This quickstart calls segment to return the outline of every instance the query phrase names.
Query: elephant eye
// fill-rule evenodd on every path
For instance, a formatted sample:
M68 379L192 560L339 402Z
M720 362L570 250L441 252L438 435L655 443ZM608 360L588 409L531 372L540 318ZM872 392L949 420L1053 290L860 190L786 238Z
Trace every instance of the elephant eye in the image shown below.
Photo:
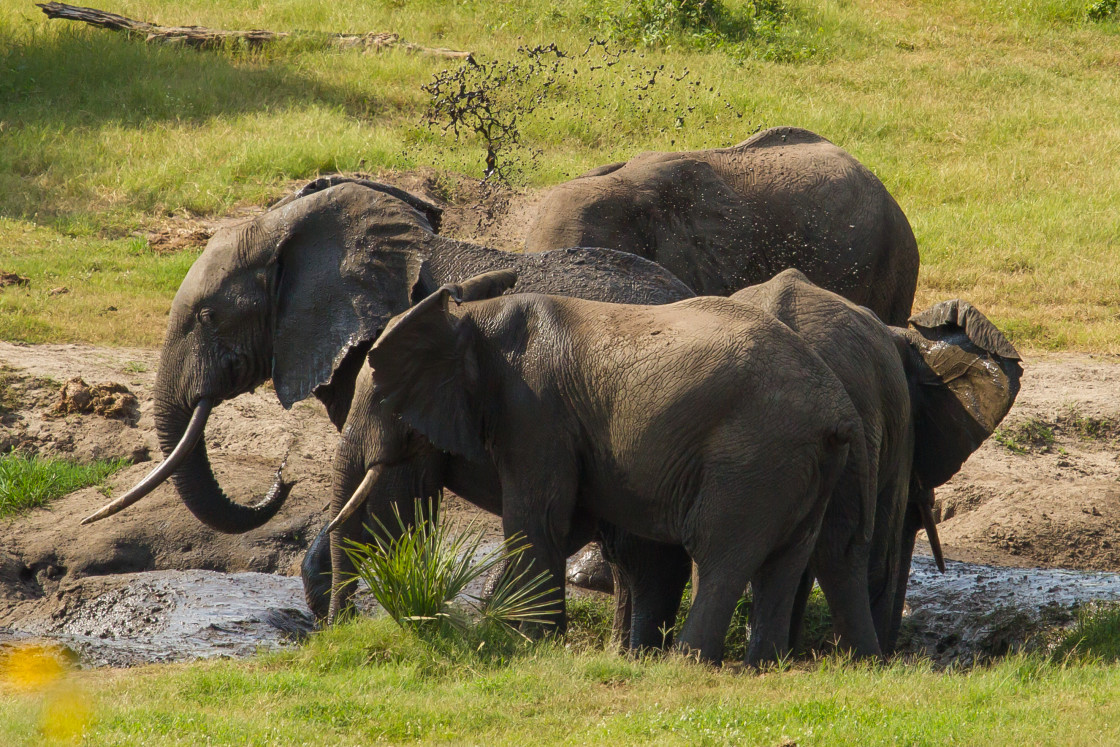
M208 308L204 308L198 312L198 318L203 325L207 327L213 327L214 325L212 311Z

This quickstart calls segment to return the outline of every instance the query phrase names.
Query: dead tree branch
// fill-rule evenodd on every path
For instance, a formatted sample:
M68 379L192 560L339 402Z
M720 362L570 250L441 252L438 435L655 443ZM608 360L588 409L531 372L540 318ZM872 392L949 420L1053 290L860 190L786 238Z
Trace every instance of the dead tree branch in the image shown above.
M471 59L471 52L427 47L404 41L397 34L388 32L373 32L362 34L311 32L275 32L263 30L223 30L197 26L162 26L87 7L74 6L58 2L36 3L49 18L79 21L98 27L116 31L122 31L131 36L142 36L148 43L182 44L201 49L217 48L231 42L242 42L254 49L277 40L295 36L320 38L325 45L346 49L358 49L374 51L396 47L412 52L448 58Z

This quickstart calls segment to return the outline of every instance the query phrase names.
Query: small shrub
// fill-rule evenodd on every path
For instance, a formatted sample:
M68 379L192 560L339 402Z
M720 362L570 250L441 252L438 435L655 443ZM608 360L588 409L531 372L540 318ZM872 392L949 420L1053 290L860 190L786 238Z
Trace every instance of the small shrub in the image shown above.
M518 559L527 548L511 537L489 550L484 550L485 532L473 523L455 537L444 522L422 520L409 527L394 507L397 531L392 532L382 525L370 531L376 540L369 544L349 541L345 550L357 569L349 584L361 579L368 585L375 599L395 622L418 632L443 635L467 633L477 619L483 629L523 635L516 627L521 624L544 624L549 607L543 598L549 591L545 586L549 578L546 571L528 579L526 570L519 573L506 572L492 593L486 598L468 593L467 588L507 562ZM417 501L415 516L434 516L432 505L428 504L426 512Z
M1036 450L1042 453L1047 453L1055 443L1055 436L1053 428L1045 422L1036 418L1029 418L1021 423L1013 426L997 429L991 437L1010 451L1017 454L1024 454Z
M614 606L612 600L597 596L570 597L566 603L568 626L566 637L567 643L573 647L602 650L610 643L614 616Z
M1087 5L1085 11L1087 18L1092 21L1102 21L1112 18L1120 7L1120 0L1095 0Z
M0 457L0 517L8 516L43 505L52 500L84 487L99 485L104 488L108 477L130 463L126 458L82 464L60 459L46 459L14 452Z

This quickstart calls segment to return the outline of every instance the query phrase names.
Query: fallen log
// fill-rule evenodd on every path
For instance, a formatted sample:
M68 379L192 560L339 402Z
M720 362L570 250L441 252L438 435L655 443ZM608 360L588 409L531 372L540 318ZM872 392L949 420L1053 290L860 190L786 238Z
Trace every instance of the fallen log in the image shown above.
M78 21L97 27L126 33L131 36L142 36L148 43L181 44L200 49L216 48L231 42L242 42L254 49L271 42L291 37L319 39L324 45L347 49L375 51L391 48L448 58L468 59L472 56L470 52L424 46L402 40L397 33L385 32L371 32L363 34L332 33L303 31L297 32L276 32L264 30L225 30L196 26L162 26L91 8L51 2L37 4L49 18Z

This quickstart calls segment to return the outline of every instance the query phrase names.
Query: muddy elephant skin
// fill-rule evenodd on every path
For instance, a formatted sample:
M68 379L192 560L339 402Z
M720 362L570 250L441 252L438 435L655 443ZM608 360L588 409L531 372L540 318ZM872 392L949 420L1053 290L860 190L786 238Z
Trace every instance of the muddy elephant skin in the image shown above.
M862 419L872 490L865 495L852 464L841 478L826 513L811 567L828 599L841 642L865 628L852 622L872 613L875 632L884 654L892 651L898 633L916 532L923 526L922 511L932 507L932 489L946 482L993 431L1015 402L1022 371L1018 352L978 310L961 301L943 302L911 318L909 330L885 325L865 309L813 284L797 270L787 270L769 281L733 294L732 299L771 313L788 326L824 360L843 383ZM801 608L812 581L802 588ZM860 503L869 494L872 502Z
M764 282L786 268L800 269L811 281L869 308L889 324L906 325L918 278L919 257L915 239L905 215L877 177L845 151L816 134L802 129L784 127L768 129L733 147L701 151L639 154L627 162L600 167L548 191L524 245L529 252L572 246L601 246L635 253L661 264L702 295L728 295L745 287Z
M830 493L862 434L858 415L835 375L796 335L770 315L724 298L698 298L661 306L607 304L555 296L519 294L449 307L448 299L465 297L462 287L448 285L390 323L368 354L375 396L441 450L492 463L501 488L503 528L507 536L522 534L531 546L522 560L532 572L547 570L559 587L551 596L557 628L563 629L563 561L591 522L602 522L651 542L683 547L699 568L699 587L678 645L708 661L719 662L732 611L748 580L756 579L756 612L748 657L752 664L787 653L791 608ZM383 438L370 466L393 464L409 452Z

